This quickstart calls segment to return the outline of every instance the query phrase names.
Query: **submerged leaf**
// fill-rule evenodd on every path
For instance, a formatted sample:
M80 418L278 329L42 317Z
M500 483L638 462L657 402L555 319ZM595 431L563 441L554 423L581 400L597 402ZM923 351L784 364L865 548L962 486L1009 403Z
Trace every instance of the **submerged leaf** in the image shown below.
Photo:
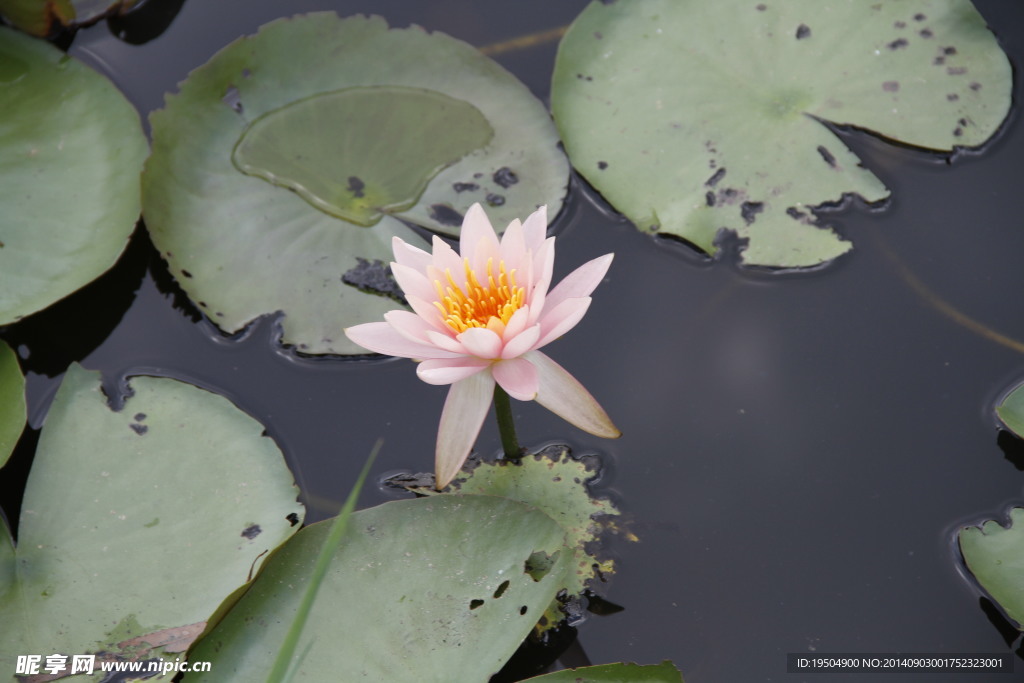
M25 381L15 352L4 341L0 339L0 468L4 465L14 449L23 431L26 420Z
M644 666L631 663L619 663L585 667L565 670L528 679L522 683L684 683L681 674L671 662L666 661L661 664Z
M407 223L456 236L465 212L473 203L486 202L494 224L503 225L545 203L553 216L563 202L569 167L546 109L514 76L463 42L418 28L390 29L380 17L340 18L332 13L320 13L267 23L257 34L232 43L191 74L162 110L152 113L153 151L143 177L146 225L184 290L224 332L236 332L260 315L283 311L283 341L309 354L364 354L342 334L343 328L380 319L395 303L348 277L365 263L391 262L393 236L425 249L426 243Z
M148 149L136 110L107 79L49 44L0 26L0 102L4 102L0 125L0 240L0 325L13 322L61 299L106 271L122 252L140 214L139 173Z
M111 408L101 392L97 374L73 365L68 371L46 419L23 501L16 549L5 526L0 523L0 623L19 625L0 630L0 670L15 671L14 655L32 653L99 654L101 659L149 659L183 651L222 600L247 580L266 554L295 532L291 519L302 518L302 506L296 502L297 489L276 445L262 434L264 428L223 398L173 380L138 376L131 381L132 394L118 411Z
M858 126L910 145L944 151L981 145L994 133L1009 112L1012 81L1009 61L969 0L850 2L846 0L794 0L760 3L749 0L635 0L630 2L592 3L575 21L560 46L553 82L552 108L569 156L580 173L642 230L680 237L713 254L720 229L732 230L748 242L742 257L748 265L803 267L824 263L851 248L830 229L820 227L811 209L853 193L875 203L890 193L825 124Z
M1024 383L1010 392L996 409L997 414L1003 423L1015 434L1020 438L1024 438Z
M1024 558L1024 508L1012 508L1009 514L1009 525L1004 527L994 520L987 521L980 527L967 527L960 530L958 537L961 551L969 569L977 581L1020 627L1024 626Z
M501 496L528 504L544 512L561 525L566 534L566 543L573 553L573 558L563 586L568 596L579 596L604 576L614 572L614 562L610 559L600 559L596 556L602 532L613 529L613 518L621 514L609 500L592 496L587 486L597 473L585 462L572 458L569 449L563 446L552 446L532 456L527 456L517 461L502 460L492 463L481 463L465 476L455 481L451 489L460 494L483 494ZM565 619L556 600L550 605L538 623L540 630L556 626ZM543 558L536 558L542 565Z
M392 502L354 513L320 590L298 647L296 680L420 682L485 681L512 655L559 588L569 560L561 527L543 513L514 501L492 496L450 495ZM194 659L212 661L211 674L186 676L186 681L240 682L262 681L304 593L307 579L329 530L326 522L307 526L269 560L258 580L221 623L190 653ZM545 576L533 577L524 570L527 559L538 551L558 558Z

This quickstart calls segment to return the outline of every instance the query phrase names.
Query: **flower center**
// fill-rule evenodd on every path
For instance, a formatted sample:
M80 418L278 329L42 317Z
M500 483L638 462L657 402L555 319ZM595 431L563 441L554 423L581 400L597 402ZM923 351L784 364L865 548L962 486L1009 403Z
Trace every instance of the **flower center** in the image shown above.
M446 283L436 279L434 284L439 298L435 303L445 323L458 334L472 327L489 327L495 319L505 325L524 302L526 289L517 285L515 279L515 269L506 272L504 261L499 261L495 272L493 259L488 259L486 270L486 283L481 283L472 269L468 259L464 259L466 286L464 290L456 284L450 271L446 270Z

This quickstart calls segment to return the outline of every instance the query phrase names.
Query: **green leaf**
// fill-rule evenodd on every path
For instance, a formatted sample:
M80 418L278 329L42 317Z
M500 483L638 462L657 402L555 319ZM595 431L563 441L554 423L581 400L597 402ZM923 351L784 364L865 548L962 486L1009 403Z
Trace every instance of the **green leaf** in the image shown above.
M586 462L573 459L568 448L563 446L552 446L532 456L527 456L515 461L503 460L492 463L481 463L465 476L455 481L450 489L462 494L483 494L499 496L522 502L543 511L558 523L566 534L566 545L574 553L563 586L568 595L579 595L592 584L593 580L614 572L614 562L609 558L599 559L596 555L600 547L600 537L603 532L614 528L614 517L620 514L610 501L592 496L587 486L596 474ZM542 630L558 625L564 618L557 601L553 601L538 624Z
M417 682L486 681L514 652L557 591L568 563L562 529L541 511L498 497L452 495L397 501L355 513L320 591L297 651L304 652L295 680ZM186 677L186 681L244 682L263 679L305 590L305 583L329 530L324 522L305 528L272 557L251 589L227 616L191 653L195 660L211 660L211 674ZM539 552L557 558L547 575L534 577L524 569L528 559Z
M968 527L961 529L958 536L960 548L968 567L978 582L1019 626L1024 625L1024 508L1012 508L1009 514L1010 524L1006 528L992 520L987 521L980 527Z
M303 513L292 478L275 443L262 435L263 428L223 398L170 379L138 377L131 381L133 393L120 410L112 410L101 393L98 374L73 366L68 371L46 419L23 501L17 548L13 549L6 528L0 551L0 623L19 625L0 630L0 670L14 671L14 655L31 653L100 654L99 659L175 657L197 636L218 604L257 570L264 555L293 534Z
M995 410L1006 427L1019 437L1024 438L1024 383L1009 393Z
M5 110L0 120L0 210L4 218L0 233L0 325L10 323L50 305L101 275L117 260L137 222L140 210L140 171L148 149L136 111L107 79L47 43L0 26L0 100Z
M152 114L153 151L142 180L147 228L184 289L223 331L236 332L260 315L283 311L283 341L309 354L365 354L342 334L344 327L382 319L398 290L384 264L391 261L394 236L425 249L427 245L406 223L457 236L464 212L475 202L490 203L489 217L501 226L545 203L553 217L561 206L568 182L568 167L546 108L508 72L464 42L419 28L389 29L380 17L340 18L332 13L319 13L267 23L255 36L238 39L189 76L177 94L168 96L165 108Z
M25 381L15 352L4 341L0 339L0 468L5 464L13 451L23 431L26 419Z
M117 10L123 12L132 7L138 0L0 0L0 14L12 24L32 35L44 37L55 33L66 27L76 26L94 22L106 14Z
M748 242L742 257L750 266L809 267L833 259L851 247L831 230L820 226L811 209L855 193L871 203L887 198L889 191L824 124L861 127L905 144L943 151L981 145L994 133L1009 112L1012 79L1009 61L969 0L849 2L845 0L793 0L759 3L748 0L634 0L630 2L591 3L569 29L560 46L553 80L552 109L571 161L581 174L642 230L680 237L713 254L719 229L730 229Z
M529 682L546 683L684 683L681 674L671 662L666 661L659 665L649 665L643 666L631 663L619 663L594 666L565 670L528 679Z
M384 215L411 209L429 182L440 170L483 146L493 137L493 131L481 113L473 105L433 91L402 87L380 86L348 89L312 96L264 114L247 128L233 151L233 160L239 170L294 191L313 206L329 214L366 227L376 224ZM392 148L403 150L404 163L396 164L387 151ZM311 136L310 130L333 131L331 135Z

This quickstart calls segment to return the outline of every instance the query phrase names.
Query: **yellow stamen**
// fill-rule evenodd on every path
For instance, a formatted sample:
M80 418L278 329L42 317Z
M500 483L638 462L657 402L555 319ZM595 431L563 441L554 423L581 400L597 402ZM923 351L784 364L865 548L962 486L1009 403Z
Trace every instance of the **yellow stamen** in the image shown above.
M522 307L525 297L525 289L517 285L515 278L515 270L506 271L504 262L499 260L497 272L494 268L493 259L488 259L486 270L486 284L481 284L471 267L468 259L464 259L466 285L464 291L455 281L449 269L445 271L446 282L435 280L434 285L439 299L434 303L446 324L458 334L472 327L494 327L496 320L503 325L508 323L514 313Z

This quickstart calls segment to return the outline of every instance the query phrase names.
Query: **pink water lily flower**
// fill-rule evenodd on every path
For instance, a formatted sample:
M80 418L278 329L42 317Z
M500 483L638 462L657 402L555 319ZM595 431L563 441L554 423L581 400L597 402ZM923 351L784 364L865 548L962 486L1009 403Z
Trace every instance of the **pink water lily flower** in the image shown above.
M352 341L374 352L418 360L417 375L428 384L451 385L442 413L436 449L436 475L438 489L447 485L460 469L475 443L493 397L495 382L512 397L521 400L534 400L579 428L607 439L621 435L599 404L574 377L538 349L567 332L579 322L591 304L590 296L609 268L614 254L606 254L579 267L550 291L554 256L554 237L546 238L546 207L541 207L522 223L514 219L499 240L483 209L476 203L465 213L458 253L435 235L432 255L394 237L392 271L413 311L394 310L384 314L385 321L358 325L344 330Z

